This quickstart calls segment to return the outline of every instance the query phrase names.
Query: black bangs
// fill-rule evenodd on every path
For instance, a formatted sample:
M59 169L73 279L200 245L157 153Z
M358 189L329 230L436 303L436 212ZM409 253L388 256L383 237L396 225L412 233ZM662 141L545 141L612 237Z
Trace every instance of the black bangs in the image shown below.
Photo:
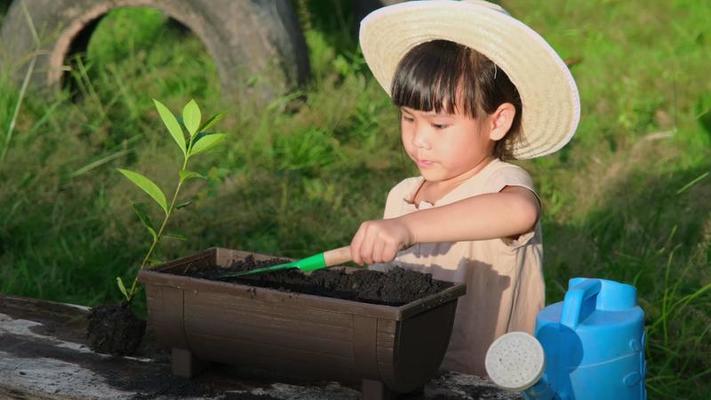
M399 107L408 107L416 110L454 113L457 108L472 117L478 116L473 85L461 85L462 77L468 73L470 68L467 61L466 48L453 42L442 40L436 40L421 44L411 49L399 63L392 83L391 92L392 102ZM462 90L457 96L457 89Z

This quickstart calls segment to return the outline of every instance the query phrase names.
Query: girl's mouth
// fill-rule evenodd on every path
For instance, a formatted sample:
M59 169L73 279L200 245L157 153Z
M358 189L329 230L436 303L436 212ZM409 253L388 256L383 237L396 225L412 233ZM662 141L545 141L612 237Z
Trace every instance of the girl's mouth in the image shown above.
M416 159L416 163L419 168L426 168L430 167L435 163L432 161L428 160L424 160Z

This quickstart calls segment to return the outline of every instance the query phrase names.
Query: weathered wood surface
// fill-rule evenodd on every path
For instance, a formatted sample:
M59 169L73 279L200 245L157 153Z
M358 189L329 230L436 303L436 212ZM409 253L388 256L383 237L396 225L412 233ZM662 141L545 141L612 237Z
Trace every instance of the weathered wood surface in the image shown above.
M224 365L214 365L205 372L191 380L175 377L170 373L170 362L167 351L156 348L149 332L137 357L114 357L95 353L86 346L85 336L87 307L0 295L0 399L58 399L67 400L90 399L177 399L228 400L234 399L355 400L360 398L360 392L355 388L344 386L335 382L305 383L294 382L280 383ZM443 372L425 387L424 393L407 396L407 400L424 399L452 400L477 399L520 399L518 395L500 391L491 384L473 376Z

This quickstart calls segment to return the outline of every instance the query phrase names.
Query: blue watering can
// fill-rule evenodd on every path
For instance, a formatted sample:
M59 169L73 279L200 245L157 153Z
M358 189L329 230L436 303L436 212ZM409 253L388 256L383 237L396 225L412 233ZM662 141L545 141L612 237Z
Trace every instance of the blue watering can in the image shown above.
M540 311L536 320L535 337L523 332L512 332L499 337L490 347L486 356L486 368L491 380L502 388L523 392L525 398L531 400L591 400L595 399L646 400L645 378L646 364L644 357L645 335L643 330L644 314L636 302L636 290L633 286L604 279L574 278L569 281L569 288L563 302L553 304Z

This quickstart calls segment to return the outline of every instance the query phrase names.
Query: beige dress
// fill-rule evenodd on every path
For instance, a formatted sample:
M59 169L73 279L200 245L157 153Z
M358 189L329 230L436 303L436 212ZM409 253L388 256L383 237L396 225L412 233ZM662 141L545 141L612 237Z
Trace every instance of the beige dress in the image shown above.
M509 331L524 331L532 333L537 313L544 305L544 282L542 272L542 249L540 223L534 229L514 240L504 239L440 243L422 243L399 252L393 264L406 268L429 273L436 279L454 282L467 282L467 294L459 298L453 330L442 368L480 376L486 376L484 365L486 351L495 338ZM434 204L423 202L414 205L413 198L424 181L422 177L408 178L396 185L389 193L383 218L393 218L422 209L441 206L480 194L499 192L507 186L518 186L527 188L535 193L531 179L527 172L520 167L495 159L478 173L449 192ZM386 269L386 265L373 265L373 269Z

